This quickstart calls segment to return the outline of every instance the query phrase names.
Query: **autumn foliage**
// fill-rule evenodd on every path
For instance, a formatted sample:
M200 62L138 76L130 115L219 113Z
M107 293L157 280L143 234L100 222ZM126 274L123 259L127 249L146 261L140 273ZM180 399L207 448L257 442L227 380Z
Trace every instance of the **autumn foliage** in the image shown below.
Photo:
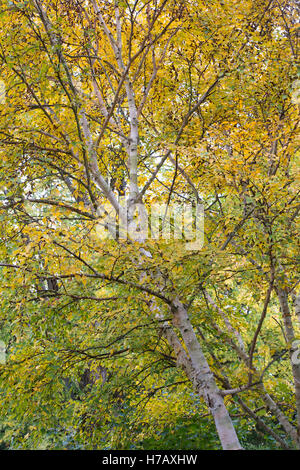
M219 449L259 448L300 449L300 322L298 217L299 213L299 7L294 0L68 0L0 0L0 200L0 273L1 297L0 338L6 344L6 360L0 366L1 439L4 447L38 449L128 449L168 447ZM201 249L189 250L185 235L168 240L146 236L106 236L115 217L136 229L136 204L142 204L149 211L160 203L165 209L204 206L204 242Z

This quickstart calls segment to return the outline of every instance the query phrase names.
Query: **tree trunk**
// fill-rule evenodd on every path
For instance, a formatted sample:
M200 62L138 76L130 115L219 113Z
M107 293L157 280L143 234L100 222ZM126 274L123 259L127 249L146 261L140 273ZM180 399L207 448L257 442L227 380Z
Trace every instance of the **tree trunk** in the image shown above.
M293 356L297 351L293 344L296 340L290 311L288 303L288 296L287 291L281 288L276 289L278 296L283 319L286 337L289 344L290 349L289 350L291 362L292 371L294 380L295 390L296 403L297 415L297 422L298 424L297 429L298 439L298 443L300 443L300 364L295 363L292 359Z
M171 303L171 310L173 314L173 324L179 329L188 353L191 363L191 367L186 372L188 375L199 395L204 397L206 403L214 419L216 427L222 446L224 450L238 450L242 449L232 422L225 404L212 372L207 362L193 328L189 319L187 311L183 304L177 299Z

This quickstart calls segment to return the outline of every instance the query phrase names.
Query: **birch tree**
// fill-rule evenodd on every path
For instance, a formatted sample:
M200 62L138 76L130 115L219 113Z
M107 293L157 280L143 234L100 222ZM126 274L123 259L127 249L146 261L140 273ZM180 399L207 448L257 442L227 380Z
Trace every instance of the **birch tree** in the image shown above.
M116 390L115 401L130 399L114 385L119 369L125 373L135 360L149 402L155 376L169 367L176 369L176 382L191 390L211 414L223 450L242 449L229 409L235 402L283 448L299 447L300 421L300 369L294 360L298 327L291 310L291 300L297 295L296 258L297 249L296 224L299 208L296 174L298 153L297 130L300 115L294 85L297 78L298 25L296 3L284 1L207 2L70 0L57 2L34 0L1 2L1 71L6 93L5 103L1 103L1 205L3 289L7 289L5 318L16 322L16 341L3 372L8 387L16 387L15 377L33 378L28 397L46 397L54 383L71 369L75 377L84 361L101 403L101 390L106 387ZM157 240L147 236L138 228L136 212L140 205L150 211L157 202L166 206L205 205L205 238L202 250L187 250L184 232L180 240ZM292 402L291 408L281 409L281 388L273 398L272 369L278 366L287 389L284 393ZM283 434L268 426L250 406L253 401L261 404L282 427ZM87 436L96 431L100 404L89 426L81 424ZM148 385L147 363L157 360L159 365ZM236 370L222 365L222 355L237 363ZM281 371L281 360L288 360L289 378ZM283 349L274 360L272 347ZM28 340L29 330L34 338L32 346Z

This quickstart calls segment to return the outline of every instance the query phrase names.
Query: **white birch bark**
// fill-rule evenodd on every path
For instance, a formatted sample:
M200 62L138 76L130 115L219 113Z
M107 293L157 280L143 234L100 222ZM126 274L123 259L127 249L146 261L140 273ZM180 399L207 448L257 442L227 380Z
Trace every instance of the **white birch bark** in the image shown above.
M224 402L221 392L216 383L212 372L208 364L189 318L187 311L183 304L176 298L171 305L171 310L173 314L173 321L175 326L179 329L192 364L191 376L189 377L192 381L199 395L204 397L206 403L214 419L216 427L222 446L224 450L238 450L242 449L241 445L239 441L230 416Z

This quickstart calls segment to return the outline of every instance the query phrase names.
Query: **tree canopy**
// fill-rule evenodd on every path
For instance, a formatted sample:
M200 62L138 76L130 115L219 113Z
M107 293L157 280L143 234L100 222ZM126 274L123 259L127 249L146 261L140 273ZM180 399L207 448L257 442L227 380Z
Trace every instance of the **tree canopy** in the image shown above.
M217 449L264 448L300 448L300 346L299 243L298 235L299 196L299 7L294 0L0 0L0 228L0 272L1 298L0 339L4 342L6 359L0 366L1 440L3 448L92 449L189 448ZM204 233L200 245L191 245L191 236L175 224L184 212L193 217L200 206L204 211ZM149 214L161 207L160 235L153 237L149 218L145 233L139 225L138 208L143 207ZM161 236L166 222L171 236Z

